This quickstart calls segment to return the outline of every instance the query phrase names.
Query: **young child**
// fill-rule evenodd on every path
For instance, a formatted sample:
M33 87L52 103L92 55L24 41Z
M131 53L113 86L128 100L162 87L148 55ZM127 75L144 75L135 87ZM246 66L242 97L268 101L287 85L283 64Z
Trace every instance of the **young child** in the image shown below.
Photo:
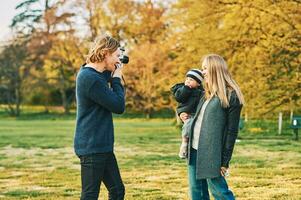
M171 90L177 102L178 102L177 111L178 117L182 112L187 113L191 117L184 121L184 124L182 128L182 143L180 147L179 156L179 157L183 159L187 157L188 145L189 137L189 127L191 127L192 118L196 111L198 103L203 95L203 91L204 91L202 84L203 79L204 79L203 75L201 71L197 69L192 69L188 71L186 75L186 79L184 83L179 83L175 85L171 88Z

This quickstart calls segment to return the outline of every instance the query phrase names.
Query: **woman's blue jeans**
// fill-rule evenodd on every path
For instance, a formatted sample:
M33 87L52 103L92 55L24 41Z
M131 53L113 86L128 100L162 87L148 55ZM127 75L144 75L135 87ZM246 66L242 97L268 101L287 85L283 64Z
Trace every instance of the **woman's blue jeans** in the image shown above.
M196 179L196 164L197 152L195 149L191 148L190 155L191 162L188 166L189 185L190 191L190 195L192 200L207 200L211 199L209 197L208 186L215 200L233 200L235 199L233 194L229 189L226 181L224 177L221 176L219 177L208 179Z

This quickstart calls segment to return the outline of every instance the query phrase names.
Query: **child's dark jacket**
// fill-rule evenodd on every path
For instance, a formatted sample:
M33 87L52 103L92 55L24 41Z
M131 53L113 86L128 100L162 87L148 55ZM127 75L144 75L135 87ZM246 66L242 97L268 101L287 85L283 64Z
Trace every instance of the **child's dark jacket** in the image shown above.
M202 86L201 86L197 88L191 88L185 85L183 84L185 83L177 83L179 84L175 84L171 89L173 95L178 103L179 103L177 107L177 114L179 115L183 112L190 114L195 114L197 106L201 98L204 94L204 90Z

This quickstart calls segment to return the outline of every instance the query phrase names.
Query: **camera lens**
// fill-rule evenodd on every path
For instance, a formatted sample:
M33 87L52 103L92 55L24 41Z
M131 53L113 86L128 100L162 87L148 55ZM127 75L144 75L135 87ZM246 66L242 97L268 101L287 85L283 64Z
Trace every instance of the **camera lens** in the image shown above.
M121 63L126 64L128 64L129 61L129 57L124 55L120 58Z

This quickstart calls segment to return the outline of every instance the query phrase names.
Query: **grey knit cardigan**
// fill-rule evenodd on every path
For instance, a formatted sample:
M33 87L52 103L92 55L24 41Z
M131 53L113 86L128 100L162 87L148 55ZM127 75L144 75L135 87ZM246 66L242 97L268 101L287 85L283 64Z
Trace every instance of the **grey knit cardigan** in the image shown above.
M242 107L236 94L233 90L230 96L229 108L222 108L220 99L216 96L211 99L206 108L204 114L201 128L197 152L196 171L196 178L199 179L208 178L212 178L220 176L220 169L222 166L229 167L229 162L230 162L234 146L238 133L238 129L239 125L240 115ZM200 113L201 108L205 101L204 96L200 101L198 106L197 111L192 123L190 131L190 138L189 142L188 163L190 163L190 150L192 143L191 144L192 139L194 126L198 116Z

